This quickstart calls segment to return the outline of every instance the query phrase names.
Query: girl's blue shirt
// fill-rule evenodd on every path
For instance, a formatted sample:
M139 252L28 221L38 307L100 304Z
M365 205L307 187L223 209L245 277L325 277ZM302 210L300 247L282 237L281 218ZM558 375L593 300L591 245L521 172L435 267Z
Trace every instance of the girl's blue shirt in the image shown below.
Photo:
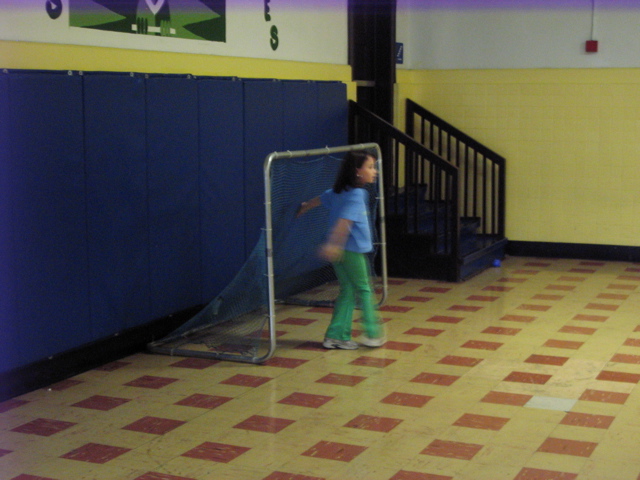
M373 250L371 228L369 219L368 198L369 196L368 191L363 188L353 188L337 194L331 189L327 190L320 196L321 204L329 210L329 223L331 230L338 220L342 218L352 222L350 233L345 246L345 250L359 253L367 253Z

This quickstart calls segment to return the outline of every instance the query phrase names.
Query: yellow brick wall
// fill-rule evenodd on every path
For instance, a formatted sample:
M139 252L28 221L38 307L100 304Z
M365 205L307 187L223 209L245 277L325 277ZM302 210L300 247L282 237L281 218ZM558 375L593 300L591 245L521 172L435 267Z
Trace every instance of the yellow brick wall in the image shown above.
M640 245L640 69L526 69L507 70L398 71L396 123L404 125L404 99L409 97L507 158L507 235L510 240L634 246Z

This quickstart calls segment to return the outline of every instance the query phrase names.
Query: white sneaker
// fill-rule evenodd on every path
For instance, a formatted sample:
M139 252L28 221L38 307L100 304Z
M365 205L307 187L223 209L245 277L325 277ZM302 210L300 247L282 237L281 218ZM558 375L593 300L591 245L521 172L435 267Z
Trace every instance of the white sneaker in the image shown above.
M353 350L358 349L359 345L355 341L351 340L346 341L328 338L324 338L323 347L329 349L340 349Z
M384 336L377 338L372 338L365 336L363 336L358 339L359 343L365 346L373 348L383 346L386 342L387 340L385 336Z

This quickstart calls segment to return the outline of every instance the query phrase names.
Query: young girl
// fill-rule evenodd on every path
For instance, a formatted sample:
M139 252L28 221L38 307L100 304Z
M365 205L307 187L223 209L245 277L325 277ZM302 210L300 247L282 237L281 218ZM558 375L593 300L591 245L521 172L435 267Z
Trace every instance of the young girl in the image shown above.
M332 189L327 190L321 195L301 204L297 216L323 204L329 211L329 222L331 226L327 240L320 248L320 256L332 263L341 289L335 303L332 319L325 336L323 347L330 349L357 349L359 344L351 339L352 316L358 299L361 305L365 335L358 341L363 345L371 347L381 347L386 340L378 317L374 307L370 282L369 262L366 254L373 250L372 237L368 215L368 192L363 187L367 184L375 182L377 177L376 159L365 151L351 151L346 154Z

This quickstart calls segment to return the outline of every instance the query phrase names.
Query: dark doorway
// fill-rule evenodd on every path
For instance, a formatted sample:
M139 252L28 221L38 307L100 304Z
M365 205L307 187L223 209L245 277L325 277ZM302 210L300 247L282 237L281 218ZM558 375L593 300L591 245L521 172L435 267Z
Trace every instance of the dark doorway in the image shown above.
M349 62L352 67L352 78L357 84L357 101L360 105L376 114L388 122L393 123L393 105L395 74L396 0L348 0L349 24Z

